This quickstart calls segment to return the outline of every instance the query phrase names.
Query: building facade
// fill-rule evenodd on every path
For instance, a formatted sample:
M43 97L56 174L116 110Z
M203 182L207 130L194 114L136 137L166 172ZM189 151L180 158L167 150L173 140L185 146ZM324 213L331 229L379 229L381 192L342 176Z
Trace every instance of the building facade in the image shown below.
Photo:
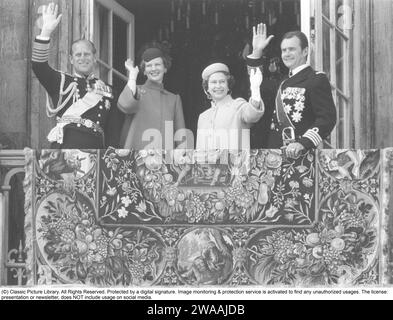
M274 28L281 16L286 17L292 13L293 22L288 23L287 29L299 27L309 35L312 48L311 63L317 69L326 72L330 78L338 109L338 125L332 136L332 146L342 148L359 148L390 147L393 136L391 121L392 90L391 69L393 35L390 31L393 23L390 16L393 9L393 2L389 0L354 0L250 1L233 0L219 1L186 1L146 1L77 0L71 1L57 1L64 18L52 42L51 65L60 70L70 70L68 55L70 43L75 39L83 37L93 39L99 48L99 75L121 89L127 76L122 63L128 57L134 58L144 42L154 39L170 41L179 64L185 64L173 71L172 79L181 79L185 76L192 84L187 87L178 85L186 81L172 80L169 85L177 86L185 103L185 115L189 125L193 129L198 114L192 110L198 109L188 97L193 95L191 88L199 87L199 65L188 75L180 69L188 63L191 49L187 47L193 38L203 41L203 49L213 46L228 29L224 17L229 13L241 12L236 23L240 34L251 29L253 22L266 20L271 23L270 31L282 34L283 28ZM39 34L40 8L48 1L1 1L1 35L0 52L1 90L0 129L3 148L20 149L26 146L37 148L49 147L45 137L53 125L43 111L46 101L45 93L32 72L30 64L31 46L34 35ZM202 13L202 18L212 21L205 23L209 37L202 38L203 29L198 29L192 18L199 19ZM145 17L147 12L154 12L154 8L160 12L152 16L151 23ZM236 10L245 6L250 10ZM209 60L207 56L201 65ZM185 46L176 45L181 41ZM220 22L224 27L219 30ZM232 52L228 49L228 57Z

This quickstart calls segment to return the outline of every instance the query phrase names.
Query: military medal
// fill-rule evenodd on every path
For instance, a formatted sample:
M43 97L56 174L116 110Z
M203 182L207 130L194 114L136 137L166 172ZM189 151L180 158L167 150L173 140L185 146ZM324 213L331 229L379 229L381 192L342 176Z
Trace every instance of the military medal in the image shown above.
M110 87L106 85L105 84L105 83L100 80L98 80L94 85L94 89L95 93L96 93L105 97L109 98L113 98L112 91Z
M111 105L109 101L109 100L105 100L105 107L108 111L111 107Z

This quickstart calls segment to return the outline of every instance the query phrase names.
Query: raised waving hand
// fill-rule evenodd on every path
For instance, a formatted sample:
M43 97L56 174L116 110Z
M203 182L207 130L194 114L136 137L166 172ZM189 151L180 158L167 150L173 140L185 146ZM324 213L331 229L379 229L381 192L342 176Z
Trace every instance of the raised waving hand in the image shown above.
M139 70L138 66L134 66L134 62L130 59L129 59L125 62L125 66L129 73L129 80L136 80L139 72Z
M267 28L265 24L261 23L256 26L253 27L253 38L252 42L253 50L252 55L256 58L258 58L262 56L263 51L269 44L274 37L273 35L267 36Z
M56 6L53 2L48 5L43 7L43 14L42 12L43 24L41 34L41 36L48 37L50 37L53 31L56 29L60 22L62 17L62 14L58 15L58 11L59 9L57 3Z

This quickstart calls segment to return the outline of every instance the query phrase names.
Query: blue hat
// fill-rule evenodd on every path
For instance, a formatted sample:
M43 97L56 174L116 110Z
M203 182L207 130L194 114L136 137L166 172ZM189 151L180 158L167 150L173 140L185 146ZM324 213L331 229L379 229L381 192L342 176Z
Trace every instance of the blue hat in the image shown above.
M218 72L224 72L229 73L229 69L228 66L222 63L213 63L204 69L202 73L202 79L204 80L208 80L211 75Z

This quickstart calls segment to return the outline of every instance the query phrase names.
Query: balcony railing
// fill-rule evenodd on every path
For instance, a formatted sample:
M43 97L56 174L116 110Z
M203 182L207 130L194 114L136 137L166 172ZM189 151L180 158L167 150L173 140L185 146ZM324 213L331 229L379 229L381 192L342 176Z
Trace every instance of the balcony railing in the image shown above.
M0 150L0 235L0 285L16 285L20 286L26 283L25 269L26 271L24 248L23 228L24 220L24 212L23 208L24 204L23 189L23 182L25 166L25 155L23 150Z
M0 239L0 285L12 285L21 286L26 285L28 276L25 271L33 268L26 265L26 248L24 231L25 221L24 200L23 186L25 178L25 155L27 151L21 150L0 150L0 230L1 234ZM381 219L384 230L380 230L380 236L384 245L379 254L382 259L381 263L384 267L383 274L383 284L393 285L393 215L392 211L393 205L393 197L390 197L386 212ZM387 163L384 168L388 171L390 183L385 183L393 187L393 149L384 152ZM104 227L106 219L98 217ZM243 248L238 249L237 254L244 253ZM252 253L253 248L246 249ZM172 249L171 243L167 250ZM38 266L34 263L34 270ZM39 268L32 273L39 272ZM48 274L52 271L48 270Z

